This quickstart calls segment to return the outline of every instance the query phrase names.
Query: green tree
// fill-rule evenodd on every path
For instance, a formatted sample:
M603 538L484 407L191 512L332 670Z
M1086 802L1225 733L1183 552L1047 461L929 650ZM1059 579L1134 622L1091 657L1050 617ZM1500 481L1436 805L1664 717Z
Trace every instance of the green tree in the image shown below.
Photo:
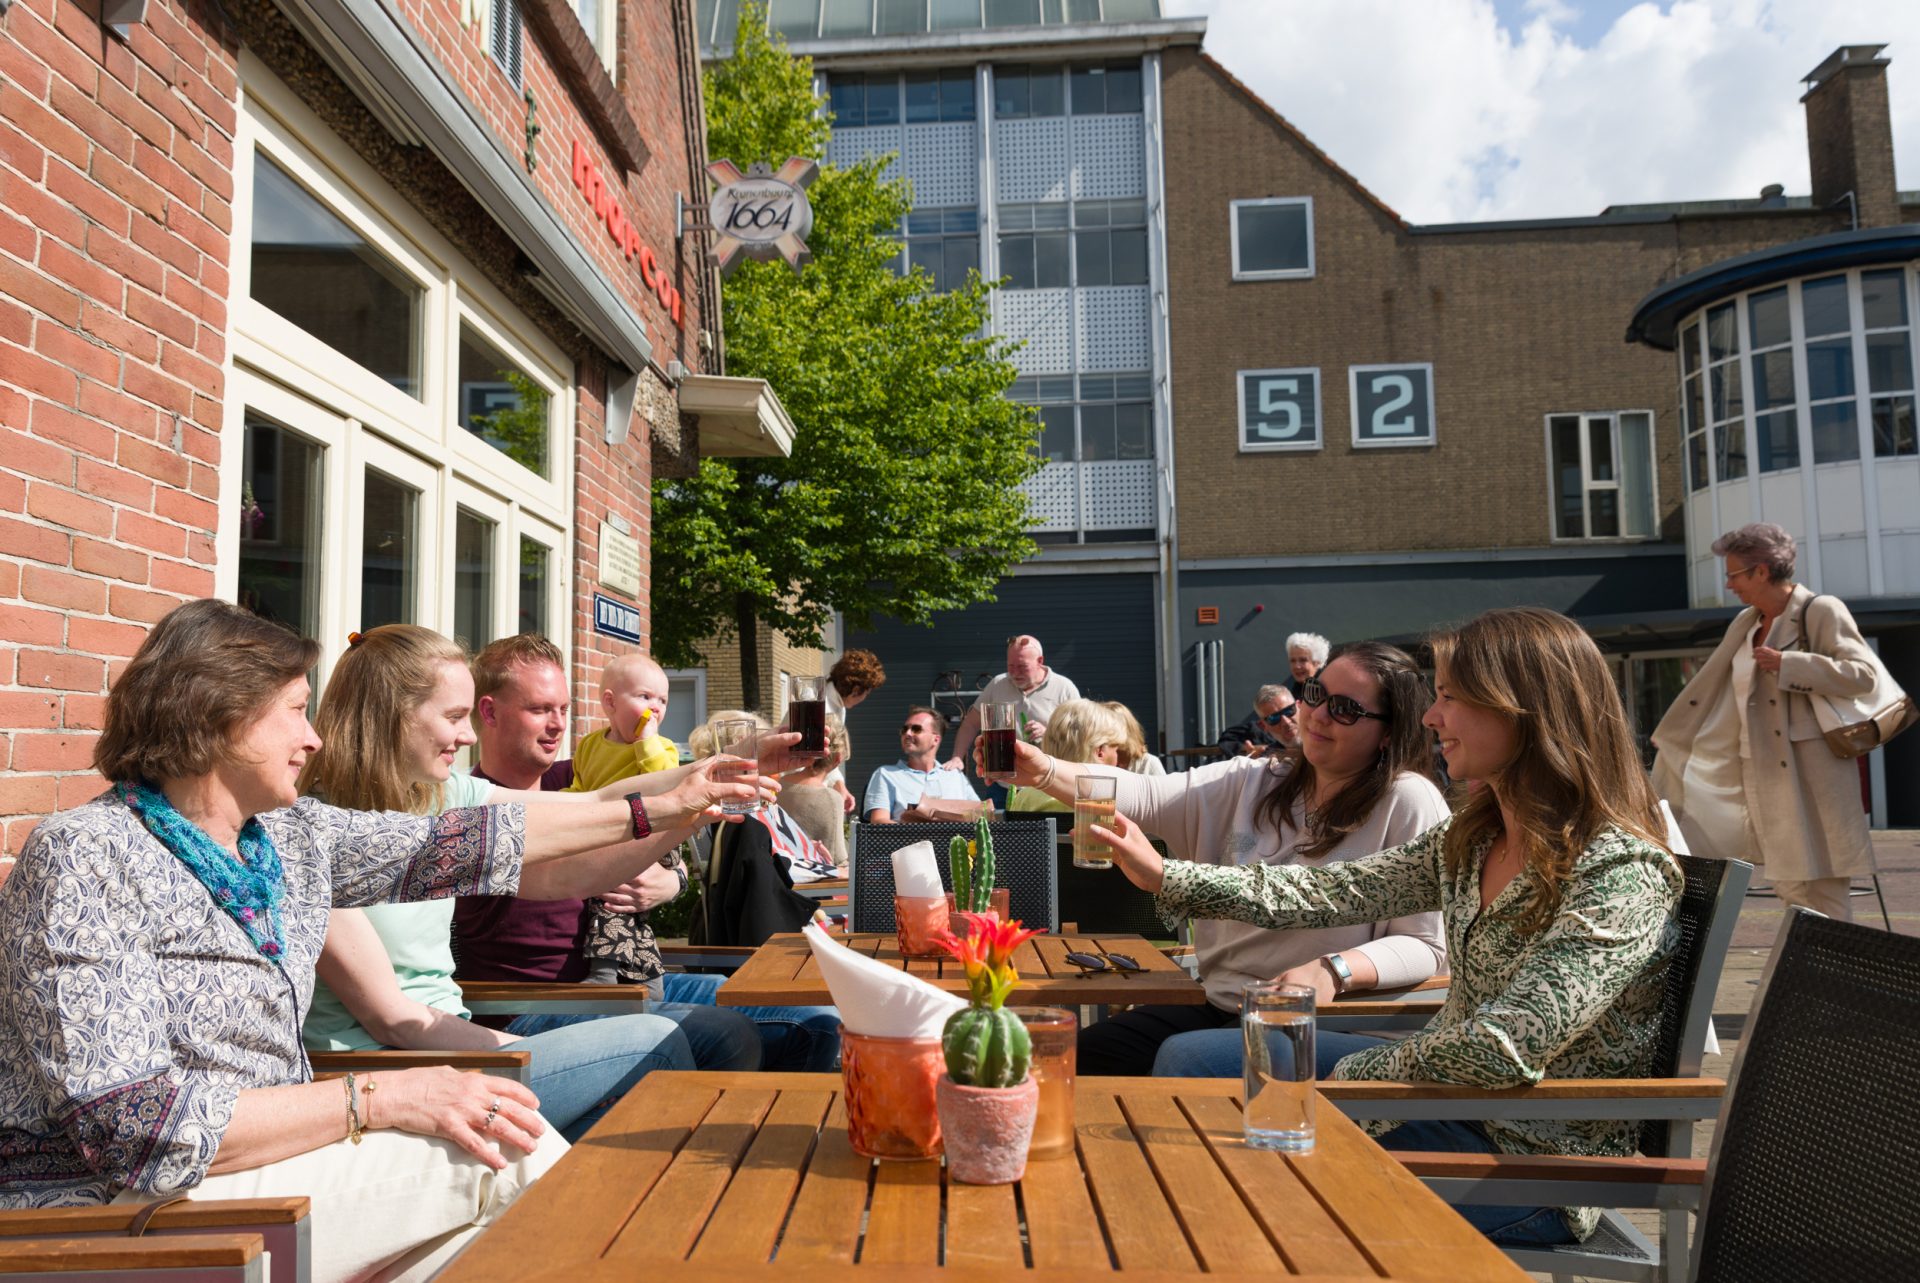
M763 701L755 644L759 627L777 628L802 645L815 644L836 609L863 627L877 614L925 623L933 613L988 599L1004 572L1034 552L1027 501L1019 487L1037 468L1033 412L1002 396L1015 376L1008 342L985 337L988 287L975 277L963 288L942 295L922 270L903 277L894 272L900 245L889 237L911 207L906 184L882 178L882 161L843 168L825 165L809 192L814 211L810 263L797 274L783 261L742 263L722 288L728 374L766 379L783 401L797 429L790 459L704 459L696 477L656 484L652 551L654 650L669 665L695 664L698 644L711 637L738 639L747 704ZM732 58L706 73L709 154L742 164L824 155L830 127L807 60L794 58L766 30L764 8L744 5Z

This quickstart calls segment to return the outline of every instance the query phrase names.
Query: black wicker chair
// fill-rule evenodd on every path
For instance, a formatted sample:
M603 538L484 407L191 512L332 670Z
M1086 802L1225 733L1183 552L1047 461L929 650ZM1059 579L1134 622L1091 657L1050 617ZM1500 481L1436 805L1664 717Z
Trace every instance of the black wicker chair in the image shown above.
M931 841L944 886L953 885L947 859L948 841L956 835L972 839L977 829L970 823L939 822L895 824L853 824L849 841L849 929L855 932L891 932L895 930L892 852L918 841ZM1055 865L1055 830L1050 818L1046 823L993 822L990 827L996 858L996 884L1009 889L1009 914L1029 926L1042 925L1057 933L1061 924Z

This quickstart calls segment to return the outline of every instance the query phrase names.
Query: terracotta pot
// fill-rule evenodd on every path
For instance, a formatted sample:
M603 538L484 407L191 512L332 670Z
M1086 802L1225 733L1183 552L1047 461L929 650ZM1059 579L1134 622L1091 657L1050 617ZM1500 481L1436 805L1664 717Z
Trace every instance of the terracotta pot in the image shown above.
M991 891L989 913L1003 922L1010 921L1010 888L996 887ZM965 939L968 925L958 909L954 892L946 892L945 903L949 918L949 930L956 938Z
M960 1084L943 1074L938 1081L937 1102L949 1176L956 1181L981 1185L1010 1184L1023 1178L1039 1095L1039 1084L1031 1075L1019 1085L1006 1088L983 1088Z

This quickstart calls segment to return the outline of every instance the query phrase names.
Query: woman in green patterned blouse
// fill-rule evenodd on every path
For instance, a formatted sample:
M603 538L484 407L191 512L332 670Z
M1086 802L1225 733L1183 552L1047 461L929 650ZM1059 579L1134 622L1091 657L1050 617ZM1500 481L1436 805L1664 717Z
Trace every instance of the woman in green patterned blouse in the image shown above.
M1554 1078L1632 1078L1648 1071L1666 963L1678 938L1673 916L1683 875L1660 837L1663 824L1611 675L1597 647L1573 621L1543 609L1495 610L1433 640L1437 699L1424 722L1436 732L1452 778L1479 782L1458 812L1408 844L1363 859L1324 866L1212 865L1163 859L1123 816L1109 835L1128 878L1156 895L1165 918L1228 918L1271 928L1322 928L1438 909L1444 917L1452 968L1451 986L1441 1011L1422 1031L1400 1040L1321 1037L1347 1055L1321 1071L1342 1079L1419 1081L1503 1088ZM1634 1151L1634 1125L1622 1121L1371 1123L1389 1149L1623 1155ZM1502 1243L1552 1243L1585 1239L1599 1219L1595 1208L1465 1207L1467 1218Z

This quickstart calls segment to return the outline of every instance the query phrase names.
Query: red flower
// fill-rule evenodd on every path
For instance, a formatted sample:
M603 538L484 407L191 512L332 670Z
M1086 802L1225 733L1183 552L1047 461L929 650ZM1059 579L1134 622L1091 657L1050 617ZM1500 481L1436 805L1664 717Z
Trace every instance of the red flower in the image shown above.
M972 1002L976 1006L998 1009L1019 980L1012 958L1017 949L1028 940L1043 933L1045 929L1025 929L1018 920L1003 921L996 915L967 912L962 915L968 922L968 933L964 939L956 938L949 932L942 932L936 942L965 965Z

